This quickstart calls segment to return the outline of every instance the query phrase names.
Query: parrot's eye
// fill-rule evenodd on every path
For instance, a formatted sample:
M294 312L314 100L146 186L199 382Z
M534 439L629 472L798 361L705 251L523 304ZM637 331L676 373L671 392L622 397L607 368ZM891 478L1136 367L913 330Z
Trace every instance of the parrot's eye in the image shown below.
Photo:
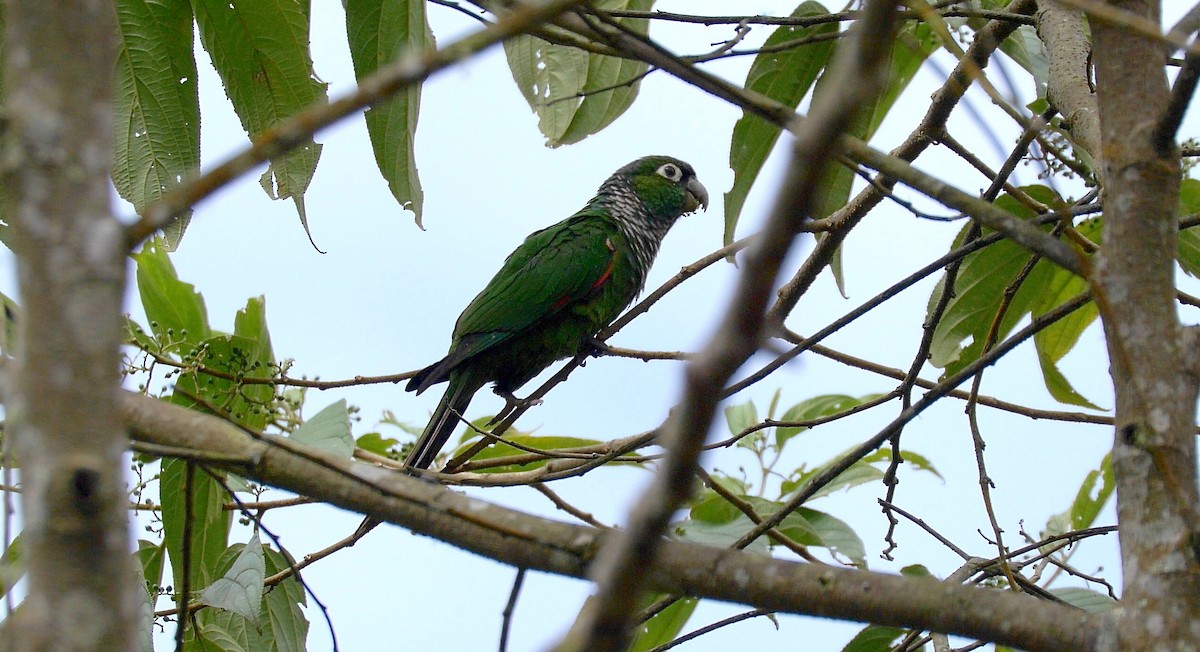
M676 182L680 180L682 176L682 172L678 166L670 163L666 163L658 168L656 173L672 182Z

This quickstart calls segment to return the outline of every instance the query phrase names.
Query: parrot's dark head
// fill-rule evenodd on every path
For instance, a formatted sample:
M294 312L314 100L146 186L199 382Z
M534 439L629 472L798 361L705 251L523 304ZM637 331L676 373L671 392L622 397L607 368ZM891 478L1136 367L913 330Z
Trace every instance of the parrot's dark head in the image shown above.
M679 216L708 208L709 198L706 189L697 178L694 169L688 163L669 156L648 156L632 162L615 172L613 178L623 178L641 201L648 213L655 218L673 221Z

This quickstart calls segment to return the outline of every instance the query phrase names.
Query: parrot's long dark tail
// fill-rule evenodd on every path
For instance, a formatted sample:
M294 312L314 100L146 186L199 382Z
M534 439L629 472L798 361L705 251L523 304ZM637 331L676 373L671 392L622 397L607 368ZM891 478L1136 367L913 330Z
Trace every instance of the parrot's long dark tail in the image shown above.
M468 383L452 381L434 411L430 420L406 460L406 466L419 469L429 468L455 429L466 410L477 388L470 387Z

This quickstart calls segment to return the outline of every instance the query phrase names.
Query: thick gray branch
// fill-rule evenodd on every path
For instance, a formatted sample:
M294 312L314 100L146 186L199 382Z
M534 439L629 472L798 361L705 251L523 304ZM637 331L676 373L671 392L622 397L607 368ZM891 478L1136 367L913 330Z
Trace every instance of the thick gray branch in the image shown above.
M216 418L132 393L126 394L121 407L135 441L195 451L195 458L280 488L396 524L505 564L584 579L608 532L558 522L487 503L400 473L312 450L275 436L255 438ZM647 589L736 602L777 611L929 629L1000 642L1030 650L1091 650L1103 620L1098 616L1008 592L943 583L931 579L907 577L783 561L759 554L662 540L646 572Z

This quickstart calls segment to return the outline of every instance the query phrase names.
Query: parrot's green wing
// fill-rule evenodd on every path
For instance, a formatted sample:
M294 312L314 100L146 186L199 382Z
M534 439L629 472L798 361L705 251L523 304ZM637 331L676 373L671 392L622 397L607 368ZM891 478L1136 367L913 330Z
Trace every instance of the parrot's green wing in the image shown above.
M509 256L498 273L464 311L455 327L454 338L458 345L449 355L452 361L465 360L504 341L588 297L607 282L617 265L621 263L617 244L622 239L615 225L604 214L589 211L580 213L564 221L533 234Z

